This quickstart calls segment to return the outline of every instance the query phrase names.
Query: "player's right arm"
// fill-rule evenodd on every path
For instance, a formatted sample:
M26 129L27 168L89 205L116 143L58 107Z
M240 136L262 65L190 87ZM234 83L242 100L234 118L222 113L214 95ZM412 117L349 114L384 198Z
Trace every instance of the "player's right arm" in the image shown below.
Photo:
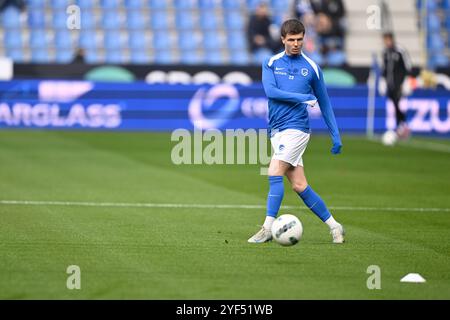
M268 98L291 103L294 105L301 103L305 103L312 100L317 100L315 96L311 94L302 94L294 92L290 92L279 89L277 85L273 70L268 64L267 60L263 63L262 70L262 81L265 93Z

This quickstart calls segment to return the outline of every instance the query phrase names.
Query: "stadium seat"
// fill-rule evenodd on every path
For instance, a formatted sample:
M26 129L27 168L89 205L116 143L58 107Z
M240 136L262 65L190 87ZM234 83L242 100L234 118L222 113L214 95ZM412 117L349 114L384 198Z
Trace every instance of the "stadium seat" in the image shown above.
M169 49L171 42L170 38L167 33L155 33L153 39L153 47L158 50L162 50Z
M144 50L131 50L130 61L130 63L135 64L144 64L151 63L152 61L152 59L150 55Z
M158 10L154 10L156 11L152 11L151 22L151 27L154 29L168 29L169 25L169 22L168 17L166 11Z
M51 16L51 26L55 29L67 29L67 15L65 11L63 10L54 10ZM83 23L83 18L85 17L82 17L82 21Z
M429 35L428 44L428 48L432 50L440 50L444 49L444 42L441 36L440 35L435 33L436 34L433 34Z
M79 46L83 48L88 49L96 48L97 46L97 41L95 33L91 31L82 31L82 32L80 35L79 42Z
M147 7L146 0L125 0L125 7L129 9L141 9Z
M241 14L240 11L230 11L226 13L225 18L225 24L228 29L240 29L244 28L245 23L244 19Z
M47 37L46 33L44 29L37 29L35 30L31 30L29 43L31 48L35 49L36 48L46 48L47 46Z
M55 62L57 63L66 64L64 63L69 63L73 60L74 56L74 54L72 50L58 50L56 51Z
M244 33L241 31L235 31L231 32L228 32L227 37L227 41L229 49L235 50L239 50L246 49L247 45L246 39Z
M228 10L233 9L239 9L241 7L242 1L243 0L224 0L223 3L223 7Z
M90 50L86 50L85 59L86 62L90 64L95 64L103 62L103 60L96 49L88 49Z
M449 67L449 58L443 53L438 53L433 55L432 55L431 59L434 63L434 66L439 67Z
M34 63L49 63L50 61L50 59L49 54L47 49L43 48L44 49L36 49L32 50L31 55L31 61Z
M431 11L427 17L427 27L429 32L437 32L440 30L441 26L441 22L439 17L436 13L432 12Z
M19 9L13 6L7 6L3 11L0 16L0 19L4 28L7 29L16 29L21 28L21 18Z
M87 28L88 29L92 29L96 27L97 25L97 19L95 14L93 11L86 9L87 10L83 10L83 14L81 16L81 29Z
M120 7L121 5L121 0L101 0L101 5L103 8L110 9L115 9Z
M128 42L131 49L141 50L146 49L153 46L153 43L152 43L146 39L141 30L135 30L137 31L133 31L129 32Z
M23 43L22 37L22 33L21 32L15 33L8 32L4 34L4 40L3 38L4 43L4 46L9 49L16 49L22 47Z
M168 4L169 3L165 0L148 0L150 5L151 9L163 9L167 8Z
M37 9L30 10L28 13L28 25L30 29L39 28L44 28L46 27L45 14L44 10L36 8Z
M270 7L272 12L285 12L289 10L290 9L290 5L289 0L271 0L270 3Z
M160 64L171 64L175 62L175 59L171 51L169 50L156 50L155 53L156 54L154 60L155 63ZM187 53L183 53L182 55L186 54Z
M203 37L203 45L206 50L214 50L220 49L226 47L226 45L224 39L217 34L216 32L212 31L206 32L204 32Z
M125 36L118 31L117 30L113 30L111 31L105 32L104 37L104 45L105 49L110 50L115 50L126 47L126 40Z
M57 47L58 51L64 51L69 48L72 48L73 45L70 32L64 29L60 30L62 31L57 31L55 34L55 46Z
M201 37L200 35L189 30L190 31L183 31L179 32L178 37L179 41L178 42L182 50L192 50L199 49L201 46Z
M175 7L178 9L194 9L198 7L198 0L174 0Z
M206 30L213 29L217 29L218 27L218 23L217 18L214 11L208 10L202 10L200 14L200 24L201 28Z
M27 6L30 10L31 11L37 9L43 9L45 5L46 0L28 0L27 2Z
M346 58L344 52L340 50L336 50L336 51L329 52L327 55L327 62L329 66L340 66L344 64L346 60Z
M207 49L206 54L206 55L204 59L204 62L209 65L220 65L224 63L224 60L220 51L215 50L213 51L208 51Z
M102 24L103 28L108 29L119 29L122 27L123 23L123 18L117 10L113 9L114 10L104 10L103 13L102 20Z
M194 65L197 64L201 64L203 60L203 58L200 52L196 50L189 50L184 52L183 52L181 56L181 60L180 62L184 64Z
M90 0L76 0L75 4L76 3L81 9L90 9L96 6L97 5L96 1Z
M192 14L186 14L186 12L182 10L177 10L176 17L176 24L178 29L194 29L196 26L196 22Z
M63 9L67 8L68 5L72 3L66 0L51 0L51 6L52 8Z
M6 55L6 56L10 58L15 62L19 63L24 62L26 62L24 53L22 49L16 49L18 48L14 49L7 50Z
M214 0L198 0L199 3L198 4L201 9L212 9L216 8L218 1Z
M124 56L121 51L117 50L106 50L105 53L105 62L113 64L119 64L124 63Z
M127 20L126 18L128 28L131 29L145 29L146 25L146 20L143 12L139 10L129 10L127 13Z
M247 51L245 50L234 50L230 52L230 61L232 64L241 65L246 65L250 63L251 62Z

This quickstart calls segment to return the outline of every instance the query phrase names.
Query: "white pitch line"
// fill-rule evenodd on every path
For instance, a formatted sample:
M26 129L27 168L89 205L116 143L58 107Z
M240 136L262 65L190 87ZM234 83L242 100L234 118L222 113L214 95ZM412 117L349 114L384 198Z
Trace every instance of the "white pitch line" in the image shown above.
M0 200L0 205L12 205L35 206L75 206L98 207L127 207L131 208L135 207L142 208L190 208L213 209L265 209L266 205L248 205L226 204L194 204L160 203L127 203L105 202L86 202L64 201L44 201L22 200ZM373 207L331 206L330 210L355 211L386 211L409 212L450 212L450 208L419 208L397 207ZM308 210L300 205L296 206L282 206L282 209Z

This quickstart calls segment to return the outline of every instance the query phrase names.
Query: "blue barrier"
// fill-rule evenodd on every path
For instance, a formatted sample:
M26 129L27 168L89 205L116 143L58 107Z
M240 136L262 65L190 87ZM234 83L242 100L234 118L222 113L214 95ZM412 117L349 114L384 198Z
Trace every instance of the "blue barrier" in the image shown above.
M206 85L150 85L142 82L132 83L95 83L84 81L71 81L25 80L23 81L0 82L0 128L32 128L86 130L123 130L168 131L180 128L191 130L195 128L243 129L254 128L267 128L267 103L261 83L248 86L236 86L228 84ZM434 91L418 90L414 95L402 101L402 106L407 112L412 131L445 134L450 134L450 104L448 90ZM328 90L339 127L342 132L366 132L368 91L366 86L356 86L352 88L342 88L330 87ZM378 97L375 106L375 131L381 132L392 126L393 117L392 106L382 97ZM318 107L309 108L311 128L314 132L327 130Z

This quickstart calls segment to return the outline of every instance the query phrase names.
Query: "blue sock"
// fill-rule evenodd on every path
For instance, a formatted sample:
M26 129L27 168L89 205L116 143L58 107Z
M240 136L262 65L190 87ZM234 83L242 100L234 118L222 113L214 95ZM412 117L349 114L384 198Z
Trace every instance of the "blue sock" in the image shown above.
M302 192L298 193L298 194L304 202L309 209L312 210L324 223L329 217L330 219L331 215L326 206L324 202L317 193L315 193L313 189L308 185L306 189Z
M269 181L270 187L267 200L267 210L266 214L269 216L276 217L278 213L284 195L284 191L283 176L269 176Z

